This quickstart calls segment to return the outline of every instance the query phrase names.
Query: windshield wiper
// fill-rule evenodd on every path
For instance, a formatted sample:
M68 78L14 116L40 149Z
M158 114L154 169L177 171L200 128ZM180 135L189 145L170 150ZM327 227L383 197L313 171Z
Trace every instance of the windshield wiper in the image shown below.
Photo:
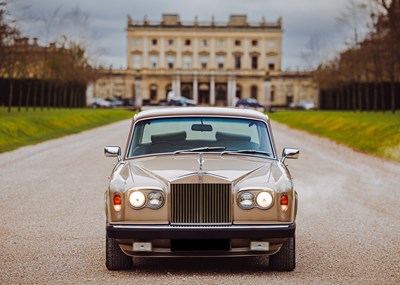
M221 155L228 154L242 154L240 153L247 154L260 154L268 156L272 156L272 153L256 150L237 150L235 151L225 151L221 153Z
M188 152L208 152L221 150L225 150L227 148L225 147L212 147L204 146L206 147L202 147L189 149L178 150L174 152L174 156L176 154Z

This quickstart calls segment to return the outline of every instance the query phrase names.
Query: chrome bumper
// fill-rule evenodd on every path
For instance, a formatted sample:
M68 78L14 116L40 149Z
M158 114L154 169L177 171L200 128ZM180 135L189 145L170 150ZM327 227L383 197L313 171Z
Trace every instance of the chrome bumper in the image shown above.
M293 237L295 233L296 223L290 224L258 225L249 225L215 226L181 226L159 225L143 225L121 224L108 224L106 228L108 237L120 239L255 239L278 238L284 238Z

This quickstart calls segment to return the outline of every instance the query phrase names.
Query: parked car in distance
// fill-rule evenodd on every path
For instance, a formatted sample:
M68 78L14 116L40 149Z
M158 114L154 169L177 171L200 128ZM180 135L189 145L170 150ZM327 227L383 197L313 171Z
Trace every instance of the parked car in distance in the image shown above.
M315 104L313 100L300 100L300 101L296 103L294 102L289 105L289 108L295 110L315 110Z
M88 101L88 105L92 107L93 108L112 108L112 103L104 99L100 98L92 98L92 99Z
M123 155L119 146L106 146L104 152L107 157L116 157L117 161L113 168L105 195L106 233L106 265L109 270L131 269L135 257L250 256L269 255L269 268L280 271L292 271L295 267L295 237L297 206L297 194L293 187L292 177L285 163L285 158L298 158L299 150L292 148L284 148L280 159L277 153L268 116L257 111L232 108L194 107L162 108L143 111L135 115L130 129L126 148Z
M169 98L169 99L167 104L170 106L181 106L185 107L190 106L195 106L197 105L195 100L192 100L182 96L176 96Z
M110 97L105 99L106 101L110 102L110 103L113 108L118 108L123 106L124 104L124 102L123 101L113 97Z
M241 108L248 108L257 109L262 109L262 111L267 111L267 106L260 103L257 100L253 98L247 98L243 99L238 99L236 102L236 107Z

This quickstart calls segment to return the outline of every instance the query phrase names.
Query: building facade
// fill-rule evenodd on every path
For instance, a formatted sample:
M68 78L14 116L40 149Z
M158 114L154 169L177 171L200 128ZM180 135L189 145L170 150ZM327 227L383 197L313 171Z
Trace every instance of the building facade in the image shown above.
M196 19L192 22L182 22L177 14L164 14L161 21L156 22L147 20L137 21L128 16L127 29L127 70L102 70L94 88L94 97L112 97L133 98L137 107L147 104L155 104L166 99L172 90L173 96L183 96L196 101L198 105L223 106L233 106L237 98L254 98L266 105L282 105L289 102L291 98L295 99L301 95L292 94L286 89L301 90L297 87L289 87L300 83L304 86L311 76L281 72L282 46L282 22L280 18L274 22L267 22L263 19L257 23L249 23L246 15L231 15L228 22L217 22L213 19L208 22L201 22Z
M291 104L295 104L305 100L314 102L315 106L319 106L317 101L319 92L318 86L314 80L313 73L306 71L283 71L278 74L274 75L269 78L270 85L269 92L270 96L269 101L272 106L279 107L287 107L291 105Z
M127 30L128 42L127 72L135 78L133 94L137 105L142 105L144 100L154 102L165 99L169 91L173 92L175 96L183 96L195 100L198 104L231 106L237 97L241 98L252 97L266 103L266 79L269 74L279 73L281 62L281 44L282 36L281 19L273 23L268 23L264 20L259 23L249 23L245 15L231 15L228 23L194 21L189 23L180 22L179 15L163 15L161 22L135 21L129 17Z

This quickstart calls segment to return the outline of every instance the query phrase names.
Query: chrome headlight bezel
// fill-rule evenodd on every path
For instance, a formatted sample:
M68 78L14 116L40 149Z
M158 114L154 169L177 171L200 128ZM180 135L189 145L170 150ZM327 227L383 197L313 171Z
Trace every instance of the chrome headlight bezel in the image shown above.
M136 190L135 191L131 191L129 194L129 198L128 198L130 206L135 209L141 209L145 207L146 205L146 195L142 192L144 191ZM135 204L138 203L140 204Z
M165 201L163 194L161 191L151 191L147 196L147 207L154 210L159 209L164 205L164 201ZM153 200L158 200L159 202L159 203L155 205L150 202Z
M258 193L255 200L256 200L256 204L258 208L265 210L271 208L274 202L274 198L272 194L268 191L262 191ZM266 205L262 205L263 202L267 203Z
M255 197L253 193L246 191L242 191L244 192L239 192L237 196L237 200L239 207L245 210L248 210L254 208L255 204ZM241 203L245 201L249 201L250 205L249 203L248 205Z
M128 191L127 195L130 207L136 210L147 208L155 210L159 209L164 205L165 201L165 194L163 190L158 188L148 188L142 187L144 188L135 188ZM134 204L131 200L133 196L131 195L139 195L134 193L140 193L143 195L144 199L143 203L140 203L140 205L134 205ZM154 197L154 196L158 196L159 203L155 205L150 204L150 201L155 198Z
M237 198L237 203L240 208L244 210L250 210L256 208L256 209L265 210L272 208L275 202L275 196L274 192L270 189L263 189L245 188L247 189L242 189L238 191ZM253 197L253 202L251 206L249 204L247 207L243 207L241 203L240 203L242 199L243 195L252 195ZM258 196L261 194L262 195L266 195L260 193L268 193L268 195L263 198L267 198L269 202L267 205L263 206L261 203L261 201L257 201L258 199L262 199L262 196Z

